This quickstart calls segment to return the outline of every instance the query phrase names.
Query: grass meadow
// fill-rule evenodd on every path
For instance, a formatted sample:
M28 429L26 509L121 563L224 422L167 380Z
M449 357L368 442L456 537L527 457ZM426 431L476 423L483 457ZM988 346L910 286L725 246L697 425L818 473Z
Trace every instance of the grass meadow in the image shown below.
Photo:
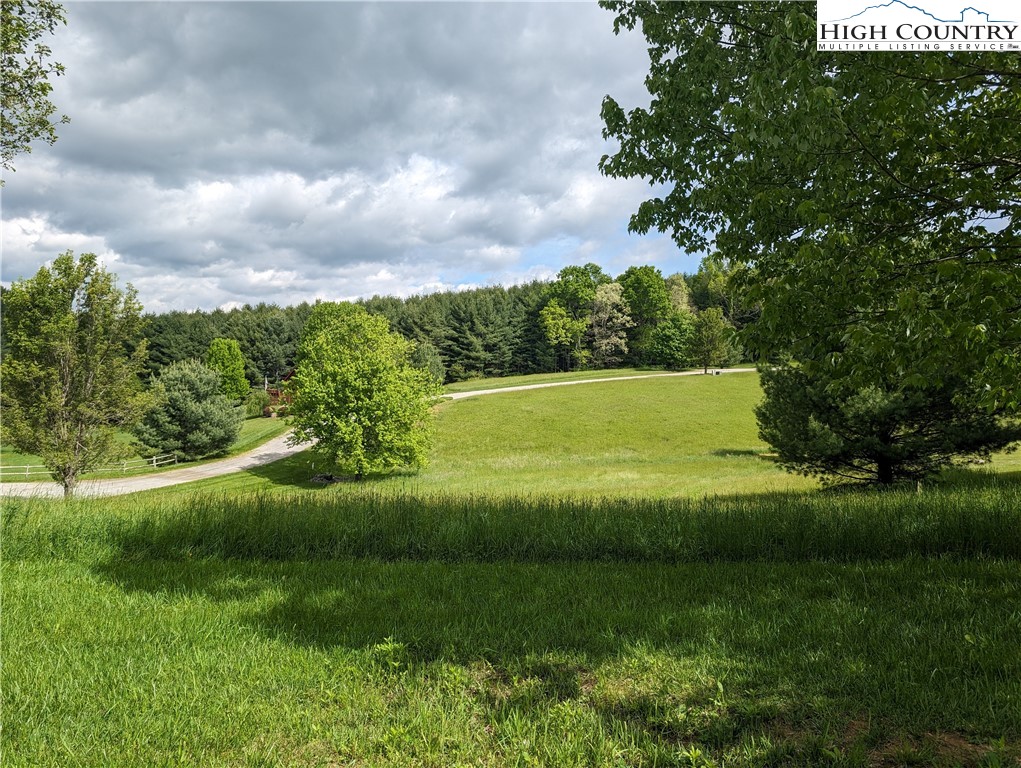
M440 405L432 464L420 474L311 488L309 453L242 475L174 490L101 500L5 500L3 511L3 766L1016 766L1021 756L1021 483L1012 454L993 461L999 472L953 472L942 483L884 493L825 490L779 471L757 438L751 408L759 396L755 376L733 375L609 383L489 396Z
M815 489L818 483L780 470L757 434L752 408L762 398L755 373L643 379L493 394L438 404L435 439L428 466L418 473L373 477L364 485L383 493L456 496L549 496L579 498L672 498ZM181 490L227 491L313 487L306 480L324 468L309 451L279 463L244 474L214 478ZM325 490L331 494L361 493L364 488L342 483ZM534 383L531 377L516 377L519 383Z

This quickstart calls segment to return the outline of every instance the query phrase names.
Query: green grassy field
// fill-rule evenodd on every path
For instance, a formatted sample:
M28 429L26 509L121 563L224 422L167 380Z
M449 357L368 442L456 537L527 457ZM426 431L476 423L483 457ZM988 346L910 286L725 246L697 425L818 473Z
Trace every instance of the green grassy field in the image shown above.
M502 393L443 403L438 406L435 442L428 467L418 473L371 478L367 486L383 492L426 494L544 496L550 494L580 498L624 497L665 498L681 496L724 495L816 488L816 482L781 471L758 438L752 409L761 397L755 373L659 378ZM178 492L251 490L288 487L311 487L306 480L324 468L309 451L275 466L256 469L250 473L213 478ZM323 491L340 495L363 490L344 482Z
M647 379L494 394L444 403L437 407L437 429L429 466L417 474L374 477L365 485L380 492L459 495L567 496L577 498L660 498L742 494L814 489L817 481L783 472L758 437L752 409L762 397L755 373ZM180 488L179 493L315 487L306 480L324 468L309 451L277 464ZM997 455L982 471L1021 472L1021 453ZM360 493L363 489L344 483L319 491L334 494Z
M309 487L310 453L250 473L132 497L82 501L4 500L3 531L3 766L820 766L1009 766L1021 759L1021 479L1014 454L994 461L1000 472L955 472L940 484L888 493L827 491L779 472L757 439L751 409L759 394L755 377L736 374L600 384L495 395L440 405L432 465L418 477L385 477L363 484Z

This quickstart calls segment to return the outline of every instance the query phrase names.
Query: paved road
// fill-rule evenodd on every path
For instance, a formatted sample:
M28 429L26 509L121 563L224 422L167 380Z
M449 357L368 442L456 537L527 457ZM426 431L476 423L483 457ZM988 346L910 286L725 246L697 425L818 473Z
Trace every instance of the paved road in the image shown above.
M251 452L216 462L154 474L122 479L98 479L82 481L76 490L77 495L83 497L113 496L161 488L241 471L273 462L305 449L307 445L293 447L287 445L287 434L272 439ZM703 375L700 370L673 373L651 374L524 385L446 394L448 398L455 400L478 396L551 387L612 382L632 379L699 375ZM33 483L0 483L0 496L37 497L60 497L64 494L59 484L37 482ZM754 368L721 369L721 373L754 372Z

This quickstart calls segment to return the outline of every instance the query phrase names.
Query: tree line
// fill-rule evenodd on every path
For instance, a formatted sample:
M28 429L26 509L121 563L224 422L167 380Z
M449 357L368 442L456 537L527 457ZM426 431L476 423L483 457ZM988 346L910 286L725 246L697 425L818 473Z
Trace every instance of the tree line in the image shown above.
M727 286L727 268L705 260L696 273L665 276L653 266L631 267L614 280L595 264L565 267L554 280L403 297L377 296L356 302L371 314L385 317L392 329L414 344L414 360L442 381L451 382L477 378L623 366L664 366L672 368L736 363L743 355L731 331L744 327L757 313L735 301ZM302 331L314 307L308 303L284 307L262 303L228 310L174 311L148 315L142 332L149 352L144 375L153 376L168 365L190 359L202 359L214 338L236 339L243 355L245 377L253 387L278 382L294 368Z

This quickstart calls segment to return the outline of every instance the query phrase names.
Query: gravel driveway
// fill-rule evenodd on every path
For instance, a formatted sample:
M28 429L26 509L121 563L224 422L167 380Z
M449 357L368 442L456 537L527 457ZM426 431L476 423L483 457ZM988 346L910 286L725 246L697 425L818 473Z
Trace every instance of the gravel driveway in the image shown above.
M287 446L288 435L281 435L270 440L252 451L233 457L192 467L124 479L88 479L80 481L75 494L81 497L113 496L161 488L241 471L273 462L305 449L309 445ZM39 497L63 497L63 488L57 483L36 482L32 483L0 483L0 496Z

